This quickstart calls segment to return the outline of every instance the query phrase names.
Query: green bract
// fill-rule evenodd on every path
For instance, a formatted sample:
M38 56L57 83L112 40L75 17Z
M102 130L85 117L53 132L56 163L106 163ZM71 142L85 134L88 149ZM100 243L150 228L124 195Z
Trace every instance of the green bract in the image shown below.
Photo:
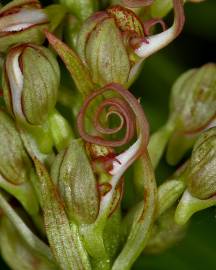
M53 110L57 100L57 96L60 78L60 73L58 64L52 53L47 48L31 44L24 44L12 48L9 52L5 61L3 79L3 88L6 105L10 113L19 121L35 125L42 124Z
M15 0L0 9L0 52L4 52L11 46L19 43L26 42L30 42L38 44L42 44L44 40L44 36L43 29L48 28L48 17L42 9L38 0Z

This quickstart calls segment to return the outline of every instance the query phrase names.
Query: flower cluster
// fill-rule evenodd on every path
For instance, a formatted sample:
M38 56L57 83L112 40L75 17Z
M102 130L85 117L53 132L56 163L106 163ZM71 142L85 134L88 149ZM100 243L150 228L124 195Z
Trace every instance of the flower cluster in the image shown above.
M153 11L159 10L165 14L171 10L161 8L161 1L141 0L108 1L100 3L95 0L71 1L61 0L44 8L38 0L13 0L0 8L0 71L2 78L1 82L0 135L1 142L0 147L0 206L2 213L0 220L0 247L3 258L12 269L39 269L126 270L131 268L141 252L156 253L164 250L183 237L192 214L202 209L215 205L216 182L214 169L216 153L215 145L216 65L212 63L184 73L173 86L170 105L170 116L166 125L150 137L149 124L139 100L130 92L129 87L138 76L145 59L170 43L181 33L185 22L183 0L170 1L174 14L173 24L168 28L163 18L155 18ZM190 159L168 180L157 187L154 170L164 152L167 145L167 159L170 164L177 164L188 150L193 149ZM132 183L136 199L126 213L121 208L124 195L124 185L128 168L133 172ZM144 11L147 19L143 19L140 11ZM160 26L159 34L156 25Z

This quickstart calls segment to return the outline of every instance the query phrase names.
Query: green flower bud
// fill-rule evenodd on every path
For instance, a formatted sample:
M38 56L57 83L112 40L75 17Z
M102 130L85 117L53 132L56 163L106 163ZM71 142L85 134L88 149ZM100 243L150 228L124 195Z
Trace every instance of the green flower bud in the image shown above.
M36 214L38 210L38 202L34 194L34 190L29 181L30 173L32 169L32 165L30 160L26 153L20 137L18 132L12 119L4 112L0 110L0 142L1 140L0 149L0 156L2 157L0 161L0 187L4 189L19 200L27 211L28 213L32 214Z
M183 74L176 82L173 87L171 96L170 111L171 111L170 120L173 123L174 129L168 144L167 155L167 159L170 164L176 164L182 156L193 144L198 134L202 131L214 125L214 121L216 113L216 65L212 63L209 63L198 69L191 70Z
M114 17L110 16L105 12L100 12L89 18L83 26L83 27L78 38L78 44L77 46L79 54L84 63L88 65L91 72L93 81L100 85L104 85L110 82L117 82L123 84L127 82L129 76L130 68L130 62L128 54L122 38L121 32L117 25Z
M143 23L135 13L131 10L119 5L109 7L106 11L98 12L91 16L84 24L78 37L77 48L79 54L82 60L89 68L94 82L102 86L107 83L114 82L122 84L130 84L136 77L144 59L170 43L180 33L184 23L184 14L181 0L173 0L174 9L175 15L174 24L169 30L165 30L165 25L163 21L154 19L149 22ZM150 35L150 28L157 23L160 23L163 29L162 33L154 35Z
M208 199L216 194L216 172L215 168L216 160L216 129L215 127L208 130L201 135L194 146L192 154L189 165L188 172L186 176L188 183L188 189L193 196L200 199Z
M48 24L48 17L42 9L38 0L15 0L0 9L0 52L4 52L11 46L20 43L26 42L30 42L38 44L42 44L44 40L44 36L43 29L47 28Z
M8 54L4 65L3 82L3 91L6 105L10 113L18 120L22 122L34 125L38 125L44 122L55 107L60 78L60 73L58 64L55 58L49 50L43 47L31 44L24 44L12 48Z
M65 202L68 215L70 219L82 224L89 224L94 222L98 214L99 208L99 199L97 187L95 178L92 169L85 151L85 148L81 140L72 140L68 148L57 156L52 166L51 173L52 177L59 189L61 195Z

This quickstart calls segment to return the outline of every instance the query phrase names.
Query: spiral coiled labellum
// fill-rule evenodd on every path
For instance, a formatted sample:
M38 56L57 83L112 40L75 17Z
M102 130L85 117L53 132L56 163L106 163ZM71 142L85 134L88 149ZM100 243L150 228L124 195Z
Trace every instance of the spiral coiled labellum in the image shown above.
M134 116L138 119L142 118L145 120L141 125L141 121L139 121L139 133L144 133L142 134L143 140L143 145L146 146L148 141L148 125L140 104L139 103L132 94L131 94L119 84L113 84L109 84L95 92L86 99L80 112L78 116L78 126L79 132L82 138L86 141L95 144L112 147L118 147L126 144L132 139L134 132L135 127L134 124ZM98 96L108 91L113 91L119 94L124 99L118 98L110 98L106 99L98 106L94 120L94 125L97 131L97 132L105 134L113 134L120 131L123 126L126 125L125 137L121 140L114 141L110 140L106 140L102 138L95 136L90 135L85 132L84 121L84 117L88 107L93 100ZM101 114L103 109L108 105L113 107L111 107L106 116L109 117L111 113L119 116L121 121L120 126L113 128L105 128L100 125L99 121L99 117Z
M120 85L113 83L107 85L91 94L85 101L79 113L77 122L80 135L87 142L104 146L113 147L117 147L122 146L130 142L133 137L136 128L139 135L137 140L124 152L120 154L113 159L113 164L112 169L109 173L113 176L109 182L112 187L109 192L107 192L101 201L99 215L108 208L109 208L112 201L115 190L122 176L127 168L141 155L145 152L148 143L149 131L148 123L142 108L140 104L134 96ZM105 139L101 137L87 134L85 130L85 115L90 104L90 103L103 94L111 91L120 96L120 97L109 98L104 100L99 106L93 121L97 133L101 132L105 135L118 132L122 127L126 128L124 139L114 141ZM98 117L107 105L111 106L108 112L108 116L113 113L120 117L120 125L116 128L113 129L101 127Z

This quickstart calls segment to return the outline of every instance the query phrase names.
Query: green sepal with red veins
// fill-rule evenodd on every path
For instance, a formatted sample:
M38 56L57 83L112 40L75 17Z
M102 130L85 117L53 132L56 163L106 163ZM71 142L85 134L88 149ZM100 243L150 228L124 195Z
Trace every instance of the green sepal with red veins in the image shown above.
M72 77L79 92L84 96L85 96L92 92L94 88L94 85L91 79L91 77L88 70L84 65L78 56L75 51L70 48L59 39L49 32L45 32L48 40L51 45L60 57L64 63L66 67L70 73Z
M39 270L50 269L57 270L58 268L53 261L52 263L35 252L16 231L14 226L6 216L2 216L0 222L0 246L1 254L6 263L8 264L11 269L24 270L28 270L30 269L35 270Z
M98 0L78 0L80 1L74 0L58 0L58 2L59 2L66 7L70 12L76 16L82 21L84 21L85 20L95 12L98 6Z
M214 125L214 123L216 112L216 65L212 63L205 65L198 69L194 69L186 72L177 80L173 87L170 102L170 118L175 127L171 137L169 140L167 152L167 159L170 164L176 164L182 157L187 150L192 147L198 135L204 130ZM178 146L180 142L181 147Z
M94 13L83 25L78 38L77 49L82 60L87 66L89 68L95 83L101 86L113 82L124 84L129 84L133 81L141 66L142 61L149 56L167 45L180 34L184 24L184 17L183 4L181 0L173 0L175 16L173 26L167 30L163 29L162 33L146 37L145 32L144 25L134 12L122 6L111 6L105 11ZM149 34L151 27L157 23L161 23L164 28L164 23L160 20L154 20L148 24L146 33Z
M89 37L87 45L85 49L86 51L86 60L93 79L94 83L102 86L110 82L115 82L123 84L127 82L130 70L130 64L127 52L123 42L120 30L116 26L114 18L107 18L102 22L96 26L96 27Z
M39 211L39 207L37 199L34 193L34 190L30 182L30 173L32 166L30 159L25 151L23 143L17 130L15 124L9 115L5 111L0 110L0 153L1 157L0 164L0 187L5 190L16 198L23 206L27 212L31 215L35 215Z
M60 70L57 61L52 53L47 48L32 44L24 44L11 48L5 60L3 78L3 88L4 96L7 108L11 114L17 121L33 125L40 125L47 119L49 114L53 111L57 100L57 97L60 80Z
M79 269L90 270L91 267L88 255L85 249L81 238L79 232L78 226L74 222L70 222L67 216L64 201L60 195L58 190L43 164L34 156L34 153L32 153L32 157L36 170L39 180L42 203L42 208L43 212L46 231L49 243L53 254L60 267L63 269Z
M56 157L56 161L52 165L52 173L53 179L60 192L60 194L64 201L69 219L77 222L77 224L89 224L93 223L96 219L98 214L99 208L99 197L97 185L96 180L89 161L85 151L84 143L79 139L77 140L72 140L67 148Z
M215 127L206 131L200 135L193 148L193 151L190 160L186 176L185 176L187 183L189 192L195 197L201 199L206 199L210 198L216 194L216 175L215 171L216 153L216 129Z
M15 0L0 8L0 52L7 52L8 48L16 44L25 42L26 43L30 42L36 44L42 44L44 40L44 35L43 30L48 28L49 23L49 19L47 15L41 7L39 0Z

